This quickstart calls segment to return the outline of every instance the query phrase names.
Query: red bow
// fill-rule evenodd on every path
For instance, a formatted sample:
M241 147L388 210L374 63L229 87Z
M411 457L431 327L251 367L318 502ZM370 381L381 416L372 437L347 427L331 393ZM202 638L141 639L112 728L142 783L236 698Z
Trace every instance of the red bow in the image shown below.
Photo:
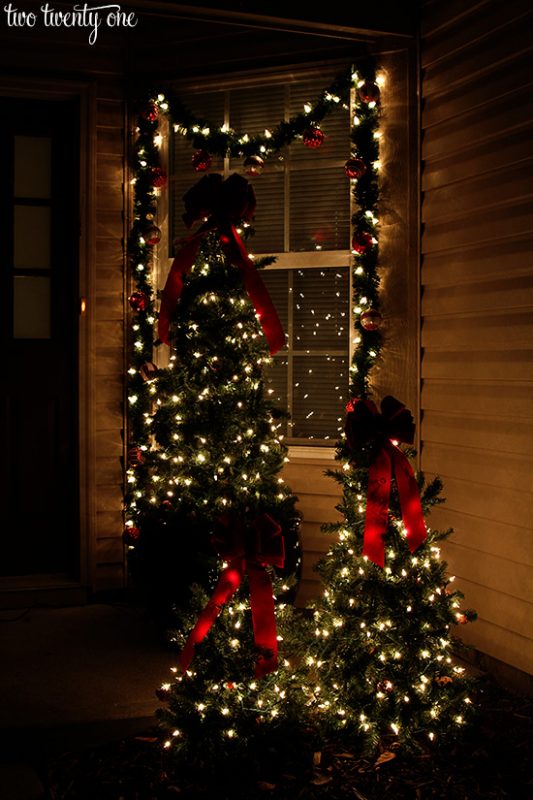
M241 521L224 516L219 518L219 528L211 538L219 554L230 562L221 574L210 601L201 613L178 659L181 670L186 671L194 655L194 647L204 639L224 605L232 596L239 586L245 574L248 574L255 645L258 652L255 669L255 676L261 678L276 669L278 649L274 604L271 579L265 568L266 563L281 568L284 563L284 544L280 526L269 516L263 512L247 529Z
M415 427L411 412L399 401L389 395L381 403L381 415L374 403L369 400L353 399L348 403L345 430L348 444L353 451L369 445L379 449L370 466L368 478L368 490L363 543L363 553L375 563L383 567L385 553L383 535L387 532L391 482L393 473L396 480L403 522L407 531L407 540L411 552L415 551L427 537L418 487L413 470L404 453L396 446L398 442L413 443Z
M171 319L178 300L182 292L185 278L191 270L197 255L202 238L211 231L217 230L222 248L227 258L239 268L244 286L260 320L271 354L275 353L285 345L285 338L282 326L266 287L249 256L235 226L239 219L251 220L255 211L255 195L252 187L244 177L234 173L225 182L220 174L211 174L205 176L183 196L186 210L183 219L189 228L198 220L209 217L196 233L185 239L182 247L177 254L171 267L161 297L158 328L159 339L168 345Z

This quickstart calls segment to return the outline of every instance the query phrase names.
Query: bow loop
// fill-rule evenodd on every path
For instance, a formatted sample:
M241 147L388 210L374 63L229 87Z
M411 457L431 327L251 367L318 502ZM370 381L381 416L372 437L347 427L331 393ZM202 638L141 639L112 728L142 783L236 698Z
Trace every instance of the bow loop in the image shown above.
M218 518L218 525L211 537L212 542L219 555L224 559L229 561L236 558L243 558L261 565L267 564L281 568L284 564L284 543L281 527L267 513L261 513L247 528L241 520L233 520L227 514Z
M250 221L254 216L256 205L255 193L252 186L244 177L234 173L225 180L220 174L214 173L205 176L187 191L183 197L185 208L183 219L187 227L191 228L195 222L214 216L216 223L227 222L234 224L241 220Z
M356 453L366 447L372 447L372 462L369 469L363 548L363 553L380 566L384 566L384 536L387 530L391 483L394 474L409 547L413 553L427 537L418 487L412 468L403 452L395 445L399 442L410 443L414 441L415 426L412 414L403 403L388 395L381 403L381 414L371 400L351 399L346 408L347 413L345 431L349 448Z
M345 431L349 446L353 451L368 445L383 446L387 440L395 440L405 443L412 444L414 440L415 426L412 414L400 401L391 396L386 396L381 403L381 414L378 410L374 402L370 400L354 399L350 400L346 408L347 414L345 426Z

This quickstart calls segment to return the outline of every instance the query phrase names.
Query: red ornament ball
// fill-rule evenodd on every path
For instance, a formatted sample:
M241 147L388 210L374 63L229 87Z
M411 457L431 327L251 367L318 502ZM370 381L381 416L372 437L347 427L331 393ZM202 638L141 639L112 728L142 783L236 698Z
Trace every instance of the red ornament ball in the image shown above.
M378 85L373 81L367 80L360 86L358 90L359 96L362 101L366 103L372 102L377 103L380 97L380 90Z
M369 331L375 331L381 328L382 320L382 316L380 312L374 309L369 309L362 312L359 319L360 323L364 330Z
M142 464L145 460L144 457L143 452L140 447L133 447L128 450L128 463L130 467L135 468Z
M352 250L361 255L368 253L372 248L374 243L372 235L368 232L364 231L355 231L352 237Z
M153 246L159 243L161 239L161 231L156 225L151 225L144 231L143 236L145 241L149 246Z
M193 168L195 172L204 172L210 169L212 162L212 158L208 152L204 150L199 150L192 154L192 160L191 158Z
M125 541L129 543L134 542L138 540L140 536L140 529L135 526L127 526L124 531L123 537Z
M356 156L351 158L347 160L344 166L344 170L347 177L351 179L358 179L362 177L367 171L367 167L365 163L361 158Z
M252 155L245 158L244 163L245 172L249 175L256 175L261 174L262 170L264 166L264 159L257 155Z
M161 188L165 186L167 182L167 175L161 167L152 167L150 173L151 171L151 179L152 185L156 188Z
M135 291L129 298L129 302L132 309L136 312L141 312L147 309L149 300L148 296L144 293L139 291Z
M313 148L315 149L321 147L326 137L322 130L316 127L310 127L303 135L303 142L306 147Z
M141 113L142 118L150 122L154 122L158 119L159 111L158 107L155 102L150 102L146 106Z

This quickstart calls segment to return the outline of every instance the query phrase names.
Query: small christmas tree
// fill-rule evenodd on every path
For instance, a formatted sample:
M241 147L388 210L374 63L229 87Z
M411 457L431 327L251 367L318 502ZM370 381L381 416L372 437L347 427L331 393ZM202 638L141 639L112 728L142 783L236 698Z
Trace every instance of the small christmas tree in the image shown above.
M446 577L446 563L441 559L439 543L452 532L428 529L427 540L411 553L396 484L392 486L391 502L384 540L384 567L375 563L364 553L365 525L367 518L367 488L375 444L368 443L355 453L347 439L337 450L344 468L330 473L343 487L343 496L339 508L343 522L325 526L327 532L337 534L338 540L317 566L325 587L321 597L314 605L315 639L309 650L307 662L316 680L311 702L329 734L340 732L357 741L362 751L367 752L395 741L411 746L421 743L421 736L432 741L439 737L454 736L471 714L471 682L454 660L453 625L475 618L474 611L460 612L459 592L450 590L452 579ZM426 484L419 475L423 514L440 501L441 482L436 478Z
M474 611L460 612L460 593L451 591L445 562L441 561L439 543L451 533L426 529L424 515L440 501L441 482L436 478L426 484L422 474L416 479L407 459L416 453L397 445L413 443L414 425L410 412L392 396L383 399L380 413L371 398L370 375L382 349L382 320L378 260L379 138L378 125L381 103L379 80L372 74L358 80L357 115L352 133L353 151L345 172L353 181L354 206L352 249L354 256L353 279L356 347L351 368L350 400L347 407L346 432L338 445L336 457L343 469L328 472L342 486L341 522L323 527L338 538L317 566L325 591L314 605L315 636L307 654L309 707L329 735L342 733L359 743L360 750L366 752L395 741L409 746L449 734L453 736L470 715L472 704L469 694L471 684L453 658L453 625L474 618Z

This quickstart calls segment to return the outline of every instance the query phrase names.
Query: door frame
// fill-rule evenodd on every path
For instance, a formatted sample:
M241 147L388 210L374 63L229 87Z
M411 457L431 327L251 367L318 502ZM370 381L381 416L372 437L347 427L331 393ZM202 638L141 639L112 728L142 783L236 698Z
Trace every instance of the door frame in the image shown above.
M26 607L36 604L52 604L71 605L85 602L94 578L95 525L96 520L95 473L95 456L94 315L93 302L86 302L82 313L82 298L94 298L95 275L96 96L95 86L92 82L56 81L11 77L0 79L0 96L36 100L78 100L80 112L79 218L80 230L78 257L79 267L79 323L77 380L78 392L78 425L79 447L78 463L79 477L79 562L77 576L57 575L44 575L0 578L0 608Z

